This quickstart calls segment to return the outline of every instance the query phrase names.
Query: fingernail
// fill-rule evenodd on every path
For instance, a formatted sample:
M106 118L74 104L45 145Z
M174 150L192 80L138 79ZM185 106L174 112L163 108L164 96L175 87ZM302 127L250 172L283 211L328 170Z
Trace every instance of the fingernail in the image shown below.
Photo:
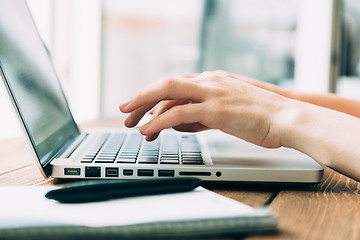
M129 117L128 119L127 117L124 122L124 125L127 126L129 125L130 121Z
M126 108L129 104L131 100L129 100L125 102L121 104L120 104L119 108L120 106L120 110L122 110L122 111L126 109Z
M145 135L148 135L150 124L148 123L140 127L140 132Z

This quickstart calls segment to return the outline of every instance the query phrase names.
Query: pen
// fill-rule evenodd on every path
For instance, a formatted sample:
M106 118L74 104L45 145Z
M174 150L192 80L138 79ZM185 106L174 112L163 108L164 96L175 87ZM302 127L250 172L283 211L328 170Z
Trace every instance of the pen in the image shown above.
M175 178L155 179L133 180L89 180L65 184L63 188L52 190L46 193L45 197L49 199L53 199L63 203L80 203L100 201L108 200L118 198L138 196L171 193L191 191L202 184L202 180L197 178L188 177L186 178Z

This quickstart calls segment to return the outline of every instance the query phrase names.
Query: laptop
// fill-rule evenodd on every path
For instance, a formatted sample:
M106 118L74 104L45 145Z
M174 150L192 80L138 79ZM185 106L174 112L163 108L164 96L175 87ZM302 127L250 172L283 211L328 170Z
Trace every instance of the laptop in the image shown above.
M323 168L309 157L294 150L282 148L278 149L267 149L256 146L217 131L209 131L201 133L181 133L171 130L164 131L157 140L148 143L137 130L125 129L95 129L88 132L80 132L69 108L67 100L54 69L48 52L39 35L25 0L0 0L0 70L3 81L22 126L40 170L45 177L81 179L130 179L188 177L197 177L207 181L214 181L294 183L316 183L321 181Z

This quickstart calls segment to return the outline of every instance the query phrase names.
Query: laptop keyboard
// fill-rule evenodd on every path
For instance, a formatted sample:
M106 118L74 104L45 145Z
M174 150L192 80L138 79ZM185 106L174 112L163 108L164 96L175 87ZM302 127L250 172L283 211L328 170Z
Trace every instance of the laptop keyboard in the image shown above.
M204 163L201 152L201 148L195 135L162 134L155 140L151 142L146 141L144 137L138 133L133 133L129 135L124 133L119 133L113 134L107 133L100 137L82 158L81 163L99 163L140 164L179 164L200 165L204 165Z

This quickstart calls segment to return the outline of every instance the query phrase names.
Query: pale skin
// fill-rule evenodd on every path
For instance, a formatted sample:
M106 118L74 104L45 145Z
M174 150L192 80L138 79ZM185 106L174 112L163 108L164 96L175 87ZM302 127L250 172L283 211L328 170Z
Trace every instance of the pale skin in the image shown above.
M126 127L134 127L149 110L153 116L152 120L140 127L140 132L145 135L147 140L154 140L163 129L172 128L177 130L195 132L210 129L217 129L260 146L269 148L286 147L295 149L310 156L320 163L356 180L360 181L360 113L360 102L344 98L331 94L309 94L284 89L267 83L221 71L187 75L180 77L161 80L141 90L128 101L120 105L120 110L124 113L130 113L125 122Z

